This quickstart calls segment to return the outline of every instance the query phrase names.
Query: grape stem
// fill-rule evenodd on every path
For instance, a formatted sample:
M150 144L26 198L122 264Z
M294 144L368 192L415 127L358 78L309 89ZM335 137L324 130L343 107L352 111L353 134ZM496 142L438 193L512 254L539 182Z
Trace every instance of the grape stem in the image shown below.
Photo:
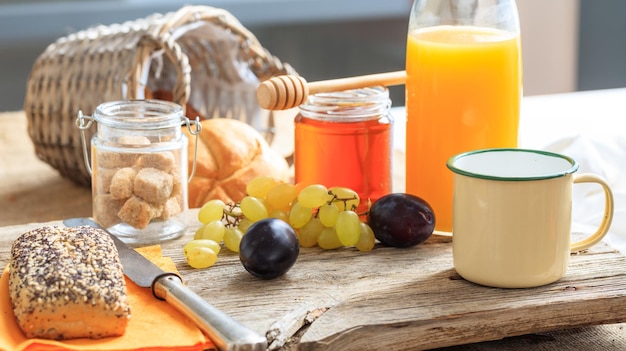
M347 206L347 202L353 200L358 200L358 196L353 196L349 198L340 198L335 194L331 191L329 191L328 194L334 196L326 203L330 205L334 203L335 202L343 202L344 204L344 208L348 207ZM351 209L349 210L355 211L357 207L358 206L352 205Z
M245 217L241 211L238 203L229 203L224 210L224 214L223 219L226 223L226 227L237 227L240 221Z

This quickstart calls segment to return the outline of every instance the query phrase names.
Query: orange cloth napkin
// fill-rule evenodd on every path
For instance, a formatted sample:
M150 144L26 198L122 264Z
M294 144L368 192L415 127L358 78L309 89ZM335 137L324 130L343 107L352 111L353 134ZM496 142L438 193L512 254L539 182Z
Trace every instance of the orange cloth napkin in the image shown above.
M0 282L0 351L59 351L64 350L123 351L138 350L145 351L168 350L194 351L199 350L216 350L214 344L197 328L193 322L184 316L167 303L154 298L150 289L139 287L126 277L128 298L131 309L131 316L125 334L119 337L112 337L100 339L77 339L62 341L39 339L29 339L24 336L17 324L13 313L8 290L8 267L3 270ZM176 268L171 258L162 256L160 245L147 247L136 250L164 270L176 272Z

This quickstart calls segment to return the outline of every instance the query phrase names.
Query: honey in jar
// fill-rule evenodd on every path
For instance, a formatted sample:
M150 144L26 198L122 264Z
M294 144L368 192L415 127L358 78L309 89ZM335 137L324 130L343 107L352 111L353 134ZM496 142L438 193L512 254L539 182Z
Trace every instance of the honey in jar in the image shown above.
M295 183L314 184L322 184L329 188L338 186L350 188L358 193L361 200L357 211L361 213L367 210L368 199L372 203L392 190L392 129L393 120L389 113L391 103L387 89L382 86L338 92L313 94L300 108L300 112L295 119Z

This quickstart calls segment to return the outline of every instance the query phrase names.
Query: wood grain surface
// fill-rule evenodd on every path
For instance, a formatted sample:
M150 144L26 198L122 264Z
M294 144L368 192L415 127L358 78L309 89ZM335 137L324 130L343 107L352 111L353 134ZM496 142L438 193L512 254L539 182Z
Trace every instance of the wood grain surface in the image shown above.
M294 267L285 275L274 280L260 280L247 273L239 262L238 256L225 249L221 252L217 264L209 269L194 270L185 263L182 247L190 235L162 244L164 254L173 258L189 287L208 301L268 338L272 349L292 350L298 347L303 350L419 350L473 343L570 328L626 321L626 257L604 244L580 254L573 255L569 271L561 281L542 287L529 289L500 289L483 287L467 282L457 275L452 266L450 240L445 237L434 236L425 243L413 248L401 249L378 246L370 253L362 253L350 248L328 251L315 248L303 249ZM34 227L62 223L51 222L0 228L0 265L7 264L12 240L21 233ZM626 339L618 344L626 347Z

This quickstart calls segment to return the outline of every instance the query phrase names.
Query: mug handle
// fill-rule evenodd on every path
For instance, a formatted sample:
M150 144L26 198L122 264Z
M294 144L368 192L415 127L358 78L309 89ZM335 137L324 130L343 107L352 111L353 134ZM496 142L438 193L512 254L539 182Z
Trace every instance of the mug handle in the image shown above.
M604 213L601 224L594 234L580 241L571 244L570 248L571 252L578 252L587 249L596 244L605 236L609 229L612 221L614 208L613 195L612 191L607 182L599 176L591 174L582 174L578 175L574 175L573 183L596 183L602 186L605 197L605 202Z

